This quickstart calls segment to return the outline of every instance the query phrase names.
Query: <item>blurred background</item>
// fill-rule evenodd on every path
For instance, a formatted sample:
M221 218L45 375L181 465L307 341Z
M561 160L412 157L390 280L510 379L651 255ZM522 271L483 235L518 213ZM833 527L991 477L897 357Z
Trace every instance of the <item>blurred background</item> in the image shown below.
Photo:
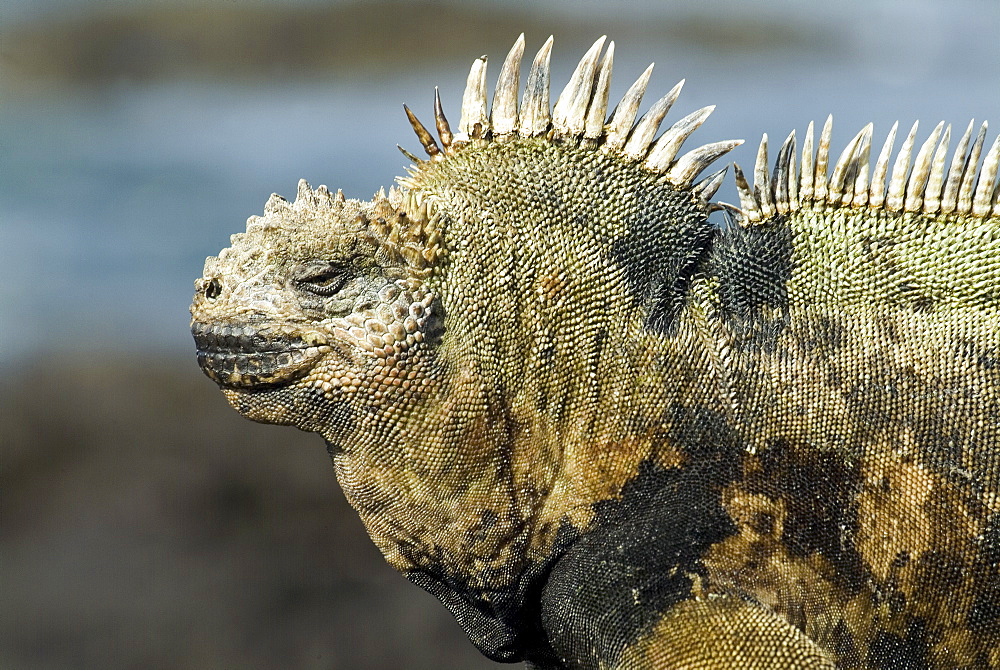
M565 82L580 55L602 33L617 41L613 95L620 95L650 61L657 62L647 104L684 76L689 81L671 119L710 103L719 109L695 137L700 142L744 136L734 160L750 166L762 131L777 145L790 130L835 114L835 152L864 124L874 120L878 144L893 121L924 120L926 133L942 118L963 129L970 118L1000 120L1000 4L993 0L851 0L821 5L787 0L733 3L716 0L529 2L314 2L6 0L0 6L0 501L0 668L137 667L382 668L497 667L479 656L440 604L388 569L343 500L319 437L242 420L196 367L188 329L188 302L205 256L219 251L274 191L293 197L298 177L365 199L408 165L394 146L419 147L400 108L404 101L429 121L434 84L455 122L468 65L479 54L489 54L492 80L516 35L524 30L531 53L555 33L553 86ZM736 203L735 189L728 185L719 198Z

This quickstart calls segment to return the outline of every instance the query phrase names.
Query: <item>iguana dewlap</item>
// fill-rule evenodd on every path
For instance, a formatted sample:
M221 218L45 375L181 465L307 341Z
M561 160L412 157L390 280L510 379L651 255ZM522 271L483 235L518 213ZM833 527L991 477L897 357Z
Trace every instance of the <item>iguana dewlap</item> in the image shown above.
M548 668L1000 668L1000 144L970 124L950 154L950 125L916 145L916 125L894 154L895 127L873 162L870 125L836 158L830 155L828 120L815 147L811 124L799 153L793 132L769 171L765 136L750 187L736 168L742 208L710 203L725 173L698 176L738 140L681 149L713 108L695 111L656 136L681 84L635 121L651 70L644 72L607 118L614 43L596 42L550 110L548 40L533 61L519 101L523 35L506 58L488 111L485 56L473 64L456 133L435 100L436 138L407 111L427 154L395 188L364 203L301 182L293 204L275 195L197 280L191 321L201 367L238 411L251 419L318 432L326 439L341 486L389 563L441 600L487 657ZM736 222L722 229L707 221L711 210L726 207Z

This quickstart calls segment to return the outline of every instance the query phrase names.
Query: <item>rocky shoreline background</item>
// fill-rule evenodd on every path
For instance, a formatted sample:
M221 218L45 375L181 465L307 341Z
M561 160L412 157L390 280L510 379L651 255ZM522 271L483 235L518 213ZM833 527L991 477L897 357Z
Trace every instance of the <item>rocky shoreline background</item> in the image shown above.
M251 424L233 412L191 359L79 355L21 364L5 371L0 395L3 486L0 495L0 666L7 668L390 668L497 668L476 652L445 608L386 566L339 490L321 438L291 429Z

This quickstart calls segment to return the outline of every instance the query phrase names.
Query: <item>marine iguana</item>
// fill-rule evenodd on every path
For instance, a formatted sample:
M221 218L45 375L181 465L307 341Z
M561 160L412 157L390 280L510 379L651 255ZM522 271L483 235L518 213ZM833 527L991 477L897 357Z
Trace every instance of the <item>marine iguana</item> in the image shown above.
M815 148L810 124L800 157L792 133L769 171L766 135L759 147L752 188L736 166L740 208L712 202L726 170L696 181L697 175L740 141L715 142L681 154L681 145L713 109L697 110L655 136L683 81L635 121L650 73L647 68L607 119L614 44L594 43L549 111L549 38L533 61L519 105L522 35L502 66L491 109L487 111L486 58L474 62L454 133L435 94L436 138L406 109L428 158L418 159L398 186L363 203L301 182L294 204L274 195L225 251L207 260L191 308L200 365L238 411L255 421L291 425L323 435L344 492L389 563L442 601L485 655L538 668L1000 668L1000 234L999 139L982 157L987 127L968 127L948 161L950 129L938 125L914 155L916 124L893 161L894 127L870 171L870 124L832 162L829 120ZM732 212L733 225L715 227L707 215L720 207Z

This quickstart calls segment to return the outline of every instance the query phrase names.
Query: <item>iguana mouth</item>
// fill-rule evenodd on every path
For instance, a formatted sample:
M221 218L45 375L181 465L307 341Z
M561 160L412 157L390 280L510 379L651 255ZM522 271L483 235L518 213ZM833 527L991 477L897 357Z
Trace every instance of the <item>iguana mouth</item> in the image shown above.
M198 363L205 374L219 385L232 388L249 388L286 384L305 375L331 347L324 345L309 344L303 339L272 330L266 331L245 325L211 324L194 321L190 326L197 348Z

